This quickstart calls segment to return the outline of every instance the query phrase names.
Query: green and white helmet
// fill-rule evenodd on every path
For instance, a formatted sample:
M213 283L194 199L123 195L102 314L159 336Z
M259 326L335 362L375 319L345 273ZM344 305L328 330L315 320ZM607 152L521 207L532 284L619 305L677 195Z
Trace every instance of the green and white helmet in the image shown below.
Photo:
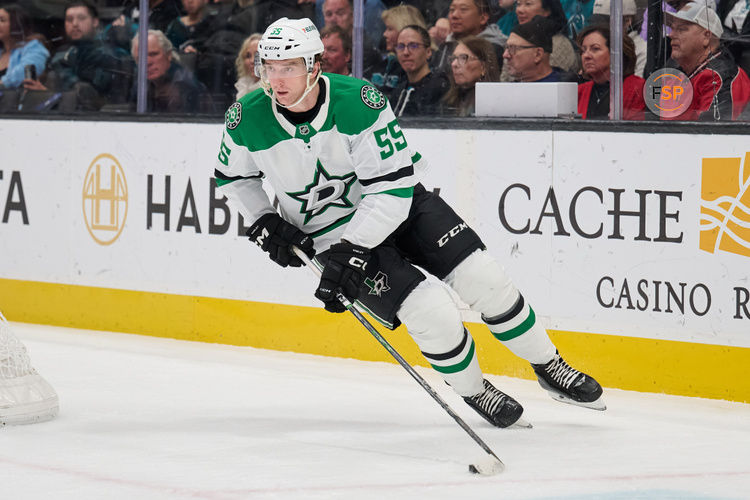
M282 18L269 25L258 44L255 60L255 73L258 78L265 93L275 101L277 105L288 108L294 107L301 102L312 90L316 86L321 73L319 70L313 79L314 66L316 55L324 53L324 47L318 29L309 18L297 19ZM295 103L285 106L278 102L274 96L271 86L263 66L264 61L297 59L302 58L305 64L307 75L306 89L302 95Z
M323 53L324 47L318 30L310 18L296 19L281 18L270 25L266 30L258 44L258 53L260 57L256 57L256 76L260 76L258 67L263 60L286 60L300 57L304 59L308 73L312 73L316 55Z

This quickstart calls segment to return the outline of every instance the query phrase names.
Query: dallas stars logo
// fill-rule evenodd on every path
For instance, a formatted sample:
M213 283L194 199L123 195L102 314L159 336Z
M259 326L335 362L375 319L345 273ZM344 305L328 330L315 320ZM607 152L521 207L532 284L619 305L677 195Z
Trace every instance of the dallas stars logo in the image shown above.
M235 102L235 103L231 105L225 114L225 119L226 127L230 129L235 129L239 124L241 120L241 113L242 107L239 102Z
M376 110L380 109L384 107L386 103L386 99L384 95L381 91L374 87L369 85L364 85L361 90L361 97L364 103L369 107Z
M381 294L386 292L390 290L390 287L388 285L388 276L379 270L374 279L366 278L364 282L370 289L368 295L375 295L381 298Z
M346 198L356 178L354 172L341 176L329 175L318 159L313 181L306 186L304 190L297 192L289 192L285 194L302 203L300 213L305 215L303 224L307 224L312 218L323 213L330 207L352 208L354 204Z

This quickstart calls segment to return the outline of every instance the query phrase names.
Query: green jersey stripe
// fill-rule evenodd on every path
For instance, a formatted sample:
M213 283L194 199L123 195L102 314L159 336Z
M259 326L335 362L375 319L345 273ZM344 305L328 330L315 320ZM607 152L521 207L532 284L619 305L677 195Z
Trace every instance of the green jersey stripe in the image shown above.
M307 235L311 237L315 238L327 233L335 229L340 226L349 222L356 212L351 212L351 213L335 221L331 224L319 230Z
M262 174L251 176L237 176L233 177L227 176L217 169L215 169L214 176L217 187L220 187L235 181L244 179L261 178Z
M409 187L407 188L398 188L377 193L369 193L362 195L362 198L369 196L373 194L387 194L401 198L409 198L413 197L413 193L414 187Z

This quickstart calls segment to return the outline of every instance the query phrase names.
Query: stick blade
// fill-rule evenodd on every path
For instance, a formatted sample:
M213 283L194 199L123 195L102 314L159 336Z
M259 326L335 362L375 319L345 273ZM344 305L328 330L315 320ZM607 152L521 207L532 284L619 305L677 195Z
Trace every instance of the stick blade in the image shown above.
M502 461L493 455L489 454L474 463L469 465L469 471L474 474L485 476L490 476L498 474L504 471L505 467Z

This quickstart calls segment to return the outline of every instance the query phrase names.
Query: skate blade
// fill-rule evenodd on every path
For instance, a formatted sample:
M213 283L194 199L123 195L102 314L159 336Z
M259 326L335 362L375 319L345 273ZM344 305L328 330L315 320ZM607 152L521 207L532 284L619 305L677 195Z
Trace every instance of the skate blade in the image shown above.
M592 402L582 402L576 401L561 394L552 391L548 391L551 398L559 402L573 405L600 411L606 410L606 405L601 397L596 400Z
M529 429L534 427L532 424L526 420L522 418L520 418L509 427L511 428L525 428Z

